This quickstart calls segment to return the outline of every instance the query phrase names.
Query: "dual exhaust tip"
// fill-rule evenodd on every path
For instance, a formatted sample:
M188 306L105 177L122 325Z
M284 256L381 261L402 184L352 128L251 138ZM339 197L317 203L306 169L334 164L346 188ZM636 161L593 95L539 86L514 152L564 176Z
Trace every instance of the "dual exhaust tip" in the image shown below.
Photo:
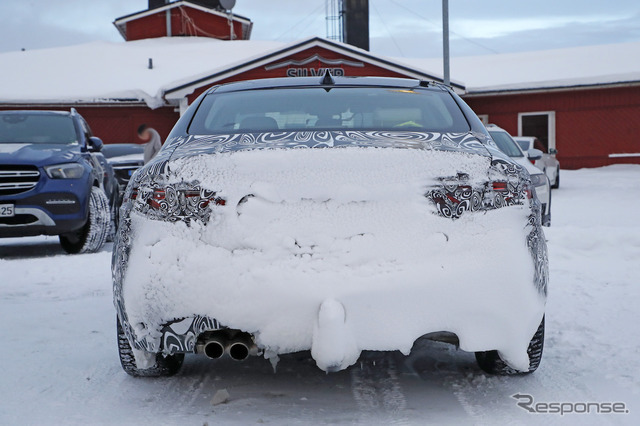
M209 359L218 359L222 357L226 354L232 359L238 361L243 361L251 355L257 355L258 349L253 340L252 336L247 333L226 330L224 331L209 332L200 338L197 347L197 353L204 353Z

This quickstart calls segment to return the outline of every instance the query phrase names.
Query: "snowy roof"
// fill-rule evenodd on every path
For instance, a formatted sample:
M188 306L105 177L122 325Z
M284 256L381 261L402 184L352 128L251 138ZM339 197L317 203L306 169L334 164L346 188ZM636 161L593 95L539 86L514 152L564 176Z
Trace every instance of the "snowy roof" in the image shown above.
M142 100L154 109L165 104L163 98L164 88L171 87L174 83L218 69L226 68L244 62L271 50L282 47L284 43L269 41L248 41L243 40L223 41L210 38L187 37L149 39L126 42L96 42L66 47L0 54L0 67L2 74L0 81L0 103L39 103L88 102L122 100ZM149 69L149 57L153 62L153 68Z
M411 58L389 59L354 47L324 39L314 38L288 44L272 41L241 40L227 41L196 37L174 37L149 39L126 42L97 42L58 48L0 53L0 67L2 74L0 81L0 103L21 104L134 101L144 101L151 109L166 105L165 94L195 82L208 82L207 78L219 75L230 69L240 69L262 59L279 57L315 43L372 61L378 60L383 66L399 68L403 72L436 79L438 74L427 70L442 70L441 59ZM631 82L640 82L640 42L623 44L594 46L533 52L452 58L451 73L455 81L465 82L469 93L524 90ZM153 69L148 68L150 57L153 62Z
M192 91L193 84L210 84L213 78L221 75L230 70L240 70L264 60L269 60L290 54L301 49L319 45L419 78L441 80L438 76L384 57L345 44L319 38L312 38L288 44L272 41L239 40L227 41L197 37L165 37L125 42L97 42L58 48L16 52L0 53L0 67L2 74L0 81L0 103L20 104L143 101L151 108L156 108L167 104L165 94L172 91L172 97ZM150 57L154 66L149 68ZM186 87L179 93L175 91Z
M635 82L640 82L640 42L556 49L552 50L451 58L451 75L464 82L469 94L489 92L529 90ZM435 70L442 70L442 58L397 58L401 61L419 68Z

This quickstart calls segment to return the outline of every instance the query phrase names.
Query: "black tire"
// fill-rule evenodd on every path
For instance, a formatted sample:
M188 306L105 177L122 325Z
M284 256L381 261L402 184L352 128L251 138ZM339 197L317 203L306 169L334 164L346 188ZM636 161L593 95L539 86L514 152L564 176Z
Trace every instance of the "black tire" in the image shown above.
M128 374L134 377L165 377L175 375L180 369L184 360L184 354L178 354L166 356L159 354L155 354L155 366L150 368L142 369L138 368L135 359L131 346L126 336L118 318L117 319L117 335L119 356L122 368Z
M487 373L495 375L523 375L532 373L537 369L541 361L544 343L545 318L543 318L529 345L527 352L529 357L529 370L526 372L522 372L509 367L500 357L498 351L476 352L475 354L477 362L480 368Z
M59 236L61 246L66 252L71 254L86 253L92 253L96 252L102 248L106 240L111 224L111 211L108 199L103 190L97 187L92 187L89 202L89 216L87 221L84 226L77 231L65 234Z
M555 189L559 188L560 182L560 168L558 167L555 181L551 188Z
M119 209L121 204L120 197L117 192L112 203L111 221L109 226L109 230L107 234L106 242L111 242L115 241L115 237L119 226Z

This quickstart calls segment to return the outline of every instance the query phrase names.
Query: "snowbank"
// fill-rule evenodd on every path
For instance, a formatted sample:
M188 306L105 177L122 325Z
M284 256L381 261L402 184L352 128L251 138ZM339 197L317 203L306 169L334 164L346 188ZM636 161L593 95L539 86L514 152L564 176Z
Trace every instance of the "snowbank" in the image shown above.
M209 225L159 222L132 212L133 246L122 292L128 317L137 334L157 334L162 323L196 314L209 316L229 327L253 333L267 356L310 349L321 369L343 369L357 360L361 350L400 350L407 355L416 339L427 332L446 331L457 333L462 348L469 351L498 349L516 368L528 369L527 346L543 315L544 299L533 285L534 265L526 245L528 207L516 206L464 216L454 221L436 215L434 206L424 196L437 177L451 175L452 169L468 174L471 185L487 181L488 158L453 152L352 148L317 150L271 150L242 152L177 160L169 165L176 180L195 181L226 199L226 206L215 206Z

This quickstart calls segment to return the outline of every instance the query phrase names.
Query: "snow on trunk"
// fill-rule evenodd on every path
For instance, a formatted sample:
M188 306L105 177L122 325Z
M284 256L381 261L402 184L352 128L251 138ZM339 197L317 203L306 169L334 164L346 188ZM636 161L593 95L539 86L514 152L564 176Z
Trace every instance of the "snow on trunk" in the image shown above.
M198 181L227 201L224 206L215 206L208 225L160 222L132 213L134 240L123 290L128 317L137 332L157 337L161 323L195 314L211 316L227 326L255 334L258 345L271 355L310 349L321 369L342 369L355 362L361 350L398 350L408 354L416 338L436 330L457 333L463 350L478 351L497 349L516 369L528 369L527 346L543 315L544 301L533 284L534 265L525 243L525 225L530 211L527 206L513 206L487 212L469 213L454 221L440 217L424 195L439 177L468 173L471 185L487 181L488 158L468 154L410 149L347 148L317 150L263 150L180 159L170 164L173 180Z

